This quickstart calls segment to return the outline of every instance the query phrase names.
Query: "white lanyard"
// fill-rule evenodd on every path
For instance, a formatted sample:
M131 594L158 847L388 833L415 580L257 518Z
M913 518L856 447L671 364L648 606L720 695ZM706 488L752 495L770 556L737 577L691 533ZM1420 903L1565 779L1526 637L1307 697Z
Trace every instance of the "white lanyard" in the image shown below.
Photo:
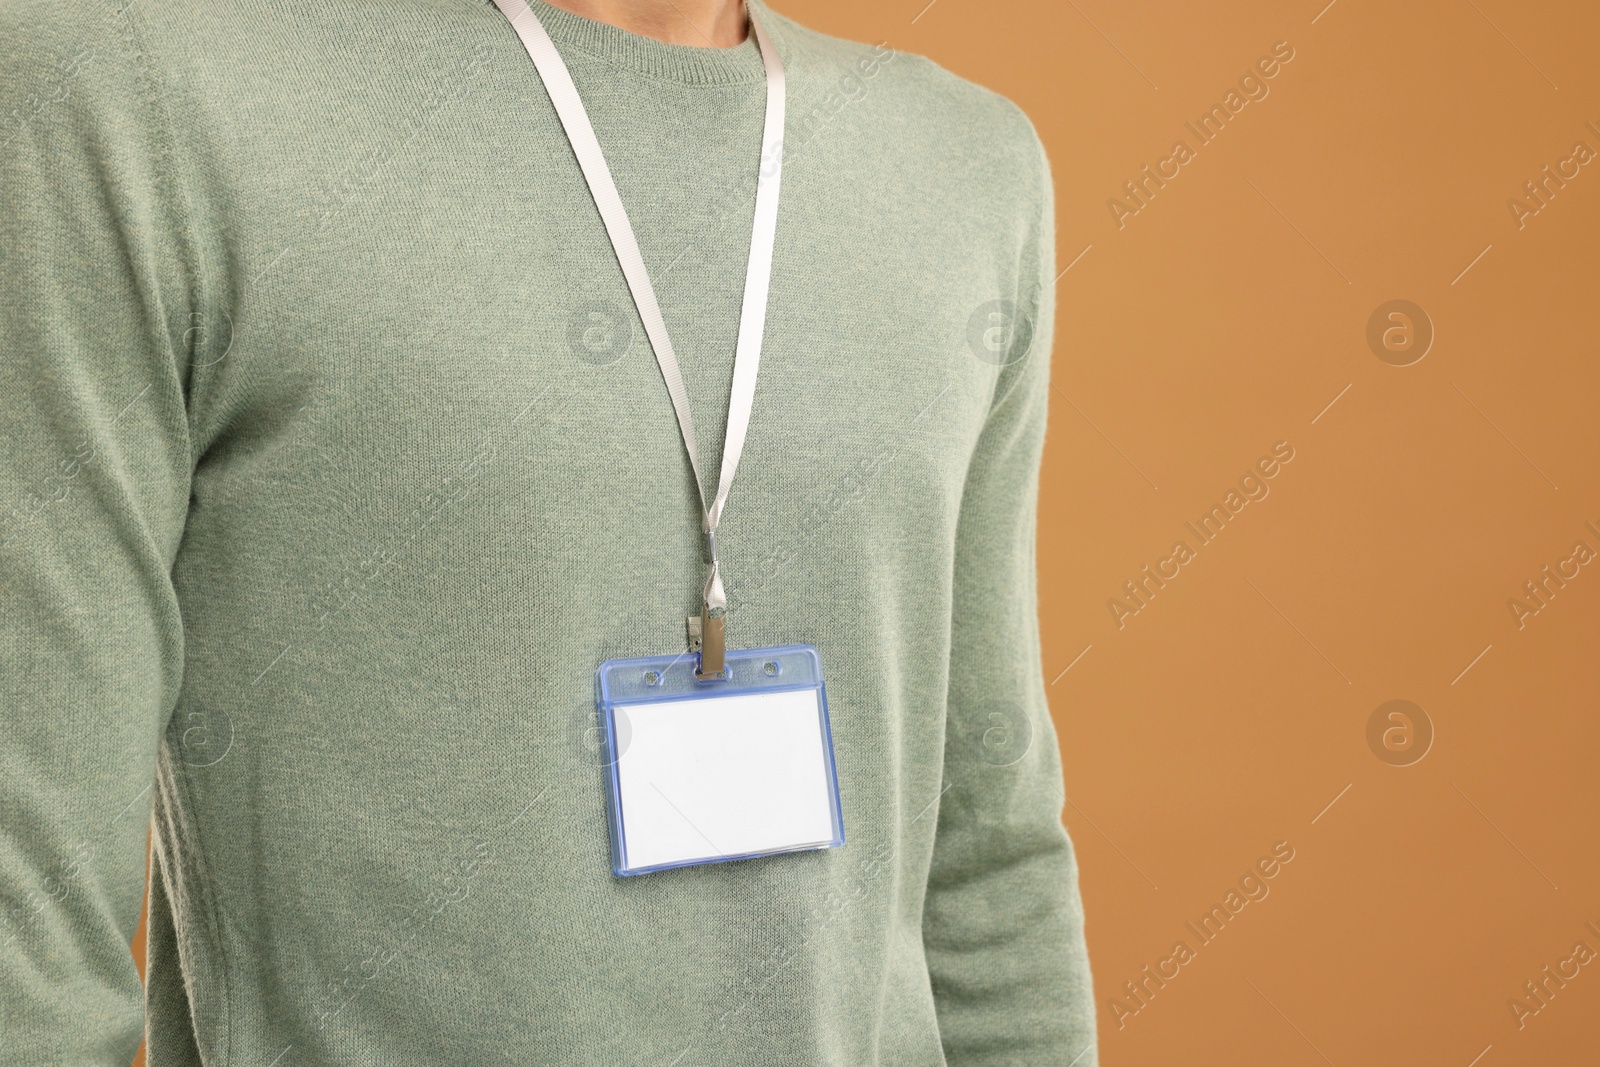
M696 435L682 377L635 235L593 129L568 70L548 34L525 0L494 0L517 33L541 77L579 163L623 271L670 396L693 472L702 508L709 572L703 595L702 624L709 631L715 620L715 649L708 631L701 666L712 677L722 672L721 619L727 607L717 559L715 533L737 468L750 420L768 300L781 177L785 107L785 78L781 58L753 13L748 15L766 71L767 97L752 235L738 333L725 439L716 496L708 503L699 461Z

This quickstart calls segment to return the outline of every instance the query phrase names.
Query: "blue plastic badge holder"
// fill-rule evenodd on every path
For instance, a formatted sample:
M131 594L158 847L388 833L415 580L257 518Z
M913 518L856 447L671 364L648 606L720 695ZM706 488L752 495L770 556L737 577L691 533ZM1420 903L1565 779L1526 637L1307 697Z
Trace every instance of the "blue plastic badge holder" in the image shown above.
M820 659L813 645L726 651L724 677L704 682L696 678L697 654L606 661L596 671L596 698L604 746L614 874L619 876L841 846L844 838L837 777Z

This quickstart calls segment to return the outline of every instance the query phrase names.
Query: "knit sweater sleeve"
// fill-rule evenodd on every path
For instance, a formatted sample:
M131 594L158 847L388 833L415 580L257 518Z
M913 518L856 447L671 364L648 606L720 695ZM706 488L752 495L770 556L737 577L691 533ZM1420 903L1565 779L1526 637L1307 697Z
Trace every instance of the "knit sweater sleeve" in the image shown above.
M1064 798L1061 760L1043 683L1037 607L1035 556L1038 483L1046 420L1054 310L1054 205L1048 160L1031 125L1027 127L1037 155L1031 212L1022 239L1016 307L998 311L995 336L1005 341L989 414L972 457L963 493L957 533L944 784L924 912L924 943L945 1053L950 1067L1094 1067L1096 1058L1093 1001L1074 851L1061 819Z
M193 338L172 188L160 171L166 156L132 5L101 0L8 0L0 12L0 285L0 614L4 615L0 670L0 1024L8 1063L127 1065L142 1036L142 990L129 945L139 917L156 752L180 687L183 631L169 573L185 522L191 469L185 393L187 352Z

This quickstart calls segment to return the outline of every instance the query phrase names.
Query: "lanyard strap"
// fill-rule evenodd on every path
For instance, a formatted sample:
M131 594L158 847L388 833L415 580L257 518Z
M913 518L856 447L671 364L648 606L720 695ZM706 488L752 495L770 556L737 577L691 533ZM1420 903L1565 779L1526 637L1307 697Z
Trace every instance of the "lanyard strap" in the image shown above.
M748 14L766 72L766 105L753 225L739 325L723 452L715 496L708 502L691 412L680 369L637 240L593 129L568 70L543 25L524 0L494 0L500 10L508 18L537 69L579 163L632 294L673 405L702 506L709 572L703 595L702 627L706 628L701 670L714 677L722 672L721 621L727 606L717 558L715 535L744 444L750 420L767 309L781 178L786 87L782 61L760 23ZM717 628L714 660L709 658L713 619Z

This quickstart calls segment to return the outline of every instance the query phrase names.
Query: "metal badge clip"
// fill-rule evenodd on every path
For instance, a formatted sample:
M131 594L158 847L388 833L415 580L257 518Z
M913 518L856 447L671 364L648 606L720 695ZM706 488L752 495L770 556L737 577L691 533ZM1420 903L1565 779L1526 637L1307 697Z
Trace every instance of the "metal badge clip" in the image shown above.
M725 614L722 610L706 608L699 620L700 626L699 657L696 678L702 681L722 680L726 677L725 660Z

